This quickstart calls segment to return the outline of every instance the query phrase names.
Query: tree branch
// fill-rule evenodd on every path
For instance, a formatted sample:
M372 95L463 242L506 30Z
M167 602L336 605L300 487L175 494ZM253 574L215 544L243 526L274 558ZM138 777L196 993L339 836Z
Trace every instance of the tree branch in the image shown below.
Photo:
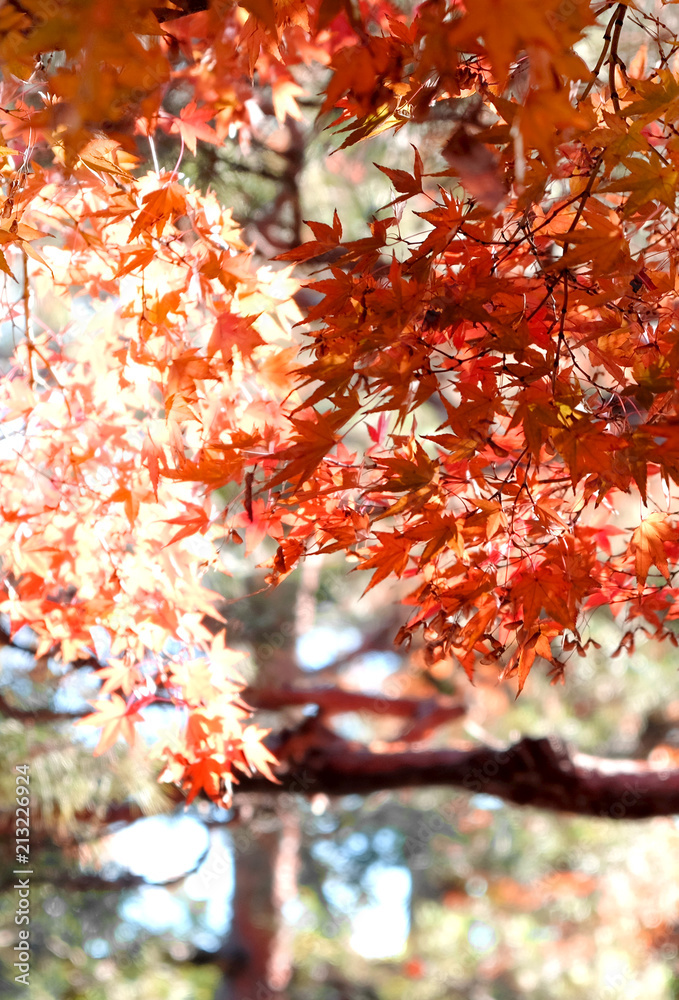
M147 885L156 886L168 886L180 883L196 870L196 866L190 870L170 879L159 882L149 882L145 877L127 873L115 879L107 879L94 873L54 874L38 869L33 871L31 875L31 883L42 883L76 892L100 891L118 892ZM0 884L0 891L7 890L19 876L13 875Z
M45 722L58 722L78 719L91 712L90 708L81 712L60 712L45 708L26 709L18 708L9 704L4 697L0 694L0 715L23 722L30 725Z
M116 824L129 824L151 815L168 815L178 804L183 803L185 796L176 786L164 785L163 789L167 800L167 808L152 812L146 811L139 805L133 802L113 803L104 807L79 810L69 817L65 824L59 813L52 810L46 815L41 811L39 800L31 805L31 848L47 842L59 844L76 840L71 830L76 823L93 826L99 834L110 826ZM14 810L0 812L0 842L7 842L14 839L16 815ZM60 831L61 824L66 827L63 836Z
M615 819L638 819L679 813L679 769L661 771L643 760L611 760L570 753L558 740L525 738L505 749L496 749L483 746L468 750L443 750L376 753L338 739L322 745L307 745L303 758L277 771L281 784L273 786L263 778L242 779L236 790L237 795L252 791L273 793L292 792L310 796L320 793L332 795L365 794L383 790L428 786L447 786L495 796L512 803L550 810Z
M379 753L346 741L311 719L274 749L282 763L276 772L281 784L275 785L260 776L249 778L241 775L235 796L253 793L273 795L281 793L343 795L428 786L442 786L495 796L511 803L549 810L614 819L641 819L679 813L679 767L663 770L644 760L605 759L571 752L557 740L526 738L506 748L479 746L469 749L403 750ZM125 803L98 810L82 810L73 817L77 822L94 824L100 829L115 823L131 823L145 815L137 804ZM54 816L44 818L37 809L32 814L34 836L42 829L53 830L58 823ZM11 839L14 829L14 812L0 813L0 841ZM184 795L177 787L166 785L168 811L184 802ZM317 703L324 699L314 690L298 693L315 697L297 701L298 692L287 692L295 704ZM398 715L410 699L387 701L389 710ZM332 692L338 697L333 708L339 712L342 696L350 696L352 692ZM287 693L269 692L280 708ZM268 692L260 692L264 703Z
M330 715L361 711L410 719L415 724L425 722L429 728L460 718L466 714L468 708L455 699L441 697L428 699L410 698L388 698L381 695L350 691L328 686L315 688L246 689L243 693L243 700L251 707L262 710L277 710L285 707L299 705L317 705L324 715Z

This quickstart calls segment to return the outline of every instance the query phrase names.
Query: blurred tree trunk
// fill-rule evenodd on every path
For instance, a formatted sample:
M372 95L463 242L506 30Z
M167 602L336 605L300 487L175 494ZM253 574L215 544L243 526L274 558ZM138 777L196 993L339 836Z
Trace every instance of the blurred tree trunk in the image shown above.
M289 1000L287 989L292 973L292 930L285 922L282 911L286 902L297 895L297 868L300 834L299 818L296 812L280 803L275 811L263 811L233 836L236 853L232 927L222 954L224 975L214 1000Z
M290 1000L286 991L292 972L292 932L286 925L281 912L285 903L297 894L297 859L299 844L299 818L292 810L283 812L281 803L275 811L261 808L256 818L247 818L247 824L234 834L235 864L235 883L233 901L233 918L228 938L220 956L224 976L217 990L216 1000Z
M235 872L232 924L222 954L224 975L214 1000L291 1000L287 989L293 972L292 951L294 932L283 916L284 905L297 896L301 827L299 814L292 795L285 795L280 798L267 797L241 808L242 825L234 832ZM316 568L303 566L292 600L286 599L286 589L279 589L279 605L273 608L268 594L266 628L261 628L264 616L258 618L262 641L254 647L258 683L265 687L291 685L300 672L295 653L295 640L313 624L318 574ZM299 710L290 714L292 722Z

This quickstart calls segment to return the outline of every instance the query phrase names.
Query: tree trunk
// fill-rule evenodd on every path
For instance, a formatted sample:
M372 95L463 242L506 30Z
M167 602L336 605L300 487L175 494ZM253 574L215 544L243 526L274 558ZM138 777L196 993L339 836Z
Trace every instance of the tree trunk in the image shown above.
M299 817L287 800L276 804L275 810L261 810L256 817L251 817L234 835L235 863L235 879L232 926L220 957L224 974L216 993L215 1000L289 1000L287 989L292 973L292 954L293 932L282 916L283 905L296 897L300 830Z

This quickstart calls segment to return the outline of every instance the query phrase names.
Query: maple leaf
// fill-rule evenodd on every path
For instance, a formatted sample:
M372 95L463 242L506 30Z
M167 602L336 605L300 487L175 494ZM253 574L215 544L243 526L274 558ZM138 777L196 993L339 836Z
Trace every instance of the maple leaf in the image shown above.
M408 563L412 541L404 535L376 532L376 537L381 546L372 555L361 563L361 569L375 568L375 571L364 593L370 590L378 583L392 574L401 576Z
M245 551L247 556L254 551L267 536L279 539L283 532L280 514L272 510L263 500L257 498L253 500L249 510L244 510L232 520L234 527L245 530Z
M221 785L227 769L224 762L209 754L201 754L196 760L186 764L183 779L183 784L188 786L189 790L186 800L186 807L190 804L202 790L211 801L217 801L221 795Z
M123 661L118 661L108 667L101 668L97 672L97 676L105 681L101 689L101 695L113 692L119 689L128 697L142 680L142 675L138 668Z
M555 662L551 650L551 639L559 634L561 630L558 624L542 621L536 631L521 629L517 637L518 648L508 665L505 672L509 675L516 672L518 680L517 697L523 689L535 660L538 655L551 662Z
M133 525L139 512L140 499L137 493L124 486L120 486L108 499L108 503L118 502L123 504L130 525Z
M592 266L592 273L597 275L608 273L615 270L632 273L638 269L630 255L629 245L618 217L612 212L607 215L593 212L584 214L588 224L587 228L580 228L563 235L555 235L554 239L567 245L565 252L558 262L558 268L573 268L589 262Z
M634 557L635 569L639 593L644 588L650 567L654 564L669 581L670 578L668 562L665 547L666 543L677 540L679 536L677 529L673 527L668 516L659 512L652 512L639 525L634 531L629 546L629 551Z
M102 727L102 733L98 744L94 751L94 756L99 756L115 744L119 736L123 735L130 745L134 745L135 739L135 723L143 720L137 711L132 711L125 700L118 694L112 693L110 700L105 699L97 700L92 703L96 711L77 721L74 725L80 725Z
M245 687L245 681L236 668L236 664L244 662L245 655L242 651L232 649L226 646L226 629L222 629L214 637L211 643L209 657L212 668L213 681L218 687L223 685Z
M487 145L477 138L464 122L455 128L442 152L446 160L460 177L468 192L485 206L493 211L499 206L506 194L498 171L499 163L497 156Z
M180 687L185 700L191 704L209 704L216 692L217 686L214 682L212 666L207 659L203 657L172 665L171 674L172 683Z
M247 769L259 771L270 781L281 784L271 769L269 765L278 763L277 759L261 741L272 731L267 729L263 729L251 724L244 729L240 743L240 747ZM237 766L244 766L236 761Z
M381 171L388 176L397 192L401 194L402 198L409 198L421 192L422 188L423 164L418 150L414 149L415 157L413 175L404 170L391 168L377 164L374 165ZM402 200L399 197L396 201Z
M302 120L303 116L295 98L305 94L305 89L293 80L280 77L272 82L272 100L275 116L279 123L284 123L288 115L293 119Z
M171 130L181 135L182 139L195 156L197 145L197 140L200 139L215 145L219 143L219 137L216 131L207 123L215 117L215 107L208 105L199 108L195 99L181 109L179 117L172 121Z
M123 152L121 145L113 140L101 137L97 137L86 144L79 154L80 161L91 169L107 173L126 179L130 179L130 173L122 166L120 161L126 162L130 165L134 164L135 158Z
M534 634L527 639L521 642L517 656L518 690L517 694L522 691L531 669L537 654L536 646L537 634Z
M333 425L339 422L341 415L333 414L328 416L314 412L313 416L308 418L290 417L291 422L297 433L297 442L281 449L277 457L285 462L283 470L268 481L269 488L287 480L297 479L301 483L310 476L323 458L337 443L338 438Z
M150 191L143 196L142 203L143 207L132 227L129 237L130 242L143 232L154 230L159 237L170 222L178 216L184 215L186 211L186 191L178 182L170 181L159 188Z
M342 236L342 226L336 209L335 208L332 227L324 223L308 221L304 222L313 232L315 239L278 255L275 259L291 261L296 263L306 261L339 247Z
M673 515L651 514L633 531L613 523L620 493L658 505L664 489L674 510L679 479L676 208L679 185L675 132L679 86L670 65L622 64L632 20L659 38L676 35L662 11L645 15L641 5L502 0L405 6L320 0L252 0L177 16L173 5L63 3L56 16L4 5L0 78L4 196L0 220L0 271L24 283L7 307L17 346L0 386L0 542L0 608L11 636L27 625L37 636L38 678L57 651L67 661L98 654L103 696L85 724L103 726L98 754L122 734L131 740L154 677L189 711L182 755L164 751L173 781L223 802L236 770L273 775L273 760L240 697L244 683L231 669L241 655L213 637L204 623L223 619L201 582L205 570L223 566L224 546L245 541L246 555L271 538L264 564L269 584L284 580L308 554L337 553L373 573L368 585L408 578L413 615L403 634L426 628L426 656L440 664L454 656L472 678L479 658L498 664L515 642L508 668L522 690L538 656L558 667L551 640L582 652L576 631L584 611L604 605L645 622L670 642L679 599L668 568L678 554ZM305 177L322 177L306 153L310 135L300 110L303 93L317 95L344 148L408 126L419 149L389 143L389 161L373 170L368 157L327 164L345 184L391 184L394 209L347 237L337 208L330 222L308 221L310 240L292 247L285 233L300 230L297 195ZM188 177L203 166L182 164L184 153L229 137L240 149L229 170L263 172L272 198L256 219L239 203L250 249L214 190L200 191ZM261 260L272 247L302 272L317 258L323 273L307 285ZM32 302L46 302L54 330L30 312ZM584 37L603 48L588 63L579 55ZM653 564L666 579L659 587L645 588ZM427 230L402 223L414 211Z
M253 317L243 317L228 311L220 312L208 344L208 357L213 357L219 350L225 364L229 365L232 361L235 347L244 359L251 359L254 349L265 343L253 325Z
M213 734L221 733L222 729L221 721L219 718L211 717L202 712L191 711L188 716L185 733L185 740L187 748L195 754L196 750L204 746L207 739Z
M317 31L321 31L331 23L345 7L346 0L321 0L318 10L317 21L316 27Z
M570 16L560 16L563 6L558 0L498 0L493 5L481 3L467 5L465 15L454 25L450 39L453 44L467 51L474 51L478 40L482 40L497 79L501 84L505 83L510 65L522 49L540 50L555 55L563 49L565 37L572 44L580 37L585 26L593 21L592 14L588 5L581 5L570 12Z
M179 531L174 534L164 545L172 545L184 538L198 533L203 535L210 529L211 521L209 514L201 507L196 504L187 504L188 509L185 513L174 518L166 519L165 523L178 525L182 525Z
M360 117L354 122L338 130L338 134L345 132L349 133L337 150L344 149L390 130L399 131L407 123L409 115L402 108L394 109L393 104L384 104L376 111Z
M277 28L276 9L273 0L239 0L239 5L254 15L272 34L277 35Z

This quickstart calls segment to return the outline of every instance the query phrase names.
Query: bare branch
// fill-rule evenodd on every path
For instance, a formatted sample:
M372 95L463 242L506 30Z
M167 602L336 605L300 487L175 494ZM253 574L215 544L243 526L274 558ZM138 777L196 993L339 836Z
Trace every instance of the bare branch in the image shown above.
M236 796L251 792L274 794L290 792L311 796L321 793L330 795L369 794L377 791L429 786L443 786L496 796L511 803L549 810L614 819L640 819L679 813L679 769L661 770L644 760L606 759L571 752L557 740L525 738L506 748L479 746L470 749L412 750L379 753L345 741L311 719L305 739L298 734L280 748L279 786L259 777L241 777ZM102 827L116 823L130 823L144 815L137 804L126 803L98 812L92 810L79 812L75 819ZM13 813L0 814L0 839L9 837L13 829ZM174 786L167 786L168 808L183 802L183 793Z
M317 705L324 715L330 715L360 711L409 719L416 723L426 722L429 729L466 715L467 707L453 698L434 698L428 699L408 698L392 699L379 694L369 694L332 687L302 689L283 688L279 689L246 689L243 693L243 700L254 708L262 710L273 710L296 705Z
M142 876L135 875L128 873L115 879L107 879L99 875L91 873L83 874L53 874L36 868L31 875L31 883L42 883L71 891L84 892L89 891L118 892L146 885L158 885L165 886L174 885L184 880L192 872L186 872L181 875L165 881L151 883ZM9 888L16 880L17 876L13 875L0 884L0 891Z
M23 709L10 705L2 695L0 695L0 714L7 718L18 720L30 725L46 722L57 722L75 720L89 713L91 709L80 712L59 712L44 708L28 709Z
M281 785L273 786L262 778L243 779L237 789L237 794L253 791L270 793L293 792L309 796L321 793L330 795L367 794L382 790L429 786L447 786L495 796L512 803L550 810L615 819L638 819L679 813L679 769L659 770L643 760L611 760L570 753L562 743L545 739L525 738L503 750L483 746L465 750L441 750L376 753L339 739L316 746L308 745L301 760L278 771Z
M184 801L184 794L175 786L163 785L167 801L167 809L149 813L135 802L114 803L104 806L80 810L67 818L52 810L47 814L41 811L40 802L36 801L31 806L31 847L48 842L58 844L71 843L78 839L74 836L73 829L78 823L89 827L88 839L103 832L110 826L116 824L129 824L148 815L165 814ZM0 842L14 840L15 811L0 811Z

